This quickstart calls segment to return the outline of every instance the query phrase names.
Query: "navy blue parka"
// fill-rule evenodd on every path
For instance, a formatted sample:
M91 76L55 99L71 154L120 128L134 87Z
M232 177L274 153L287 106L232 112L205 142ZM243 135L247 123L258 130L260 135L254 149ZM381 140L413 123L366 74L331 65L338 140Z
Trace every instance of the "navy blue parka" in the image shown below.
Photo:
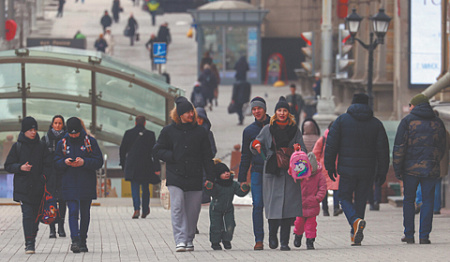
M89 136L92 152L88 152L85 146L85 140L86 132L82 130L79 137L75 138L71 138L67 133L62 140L58 142L55 153L54 159L56 167L61 170L62 178L62 194L64 200L91 200L97 198L96 185L97 185L96 170L102 167L103 163L102 153L95 138ZM84 161L84 165L79 167L72 167L65 164L65 159L70 158L75 159L80 156ZM66 155L64 155L63 148L63 140L66 138Z

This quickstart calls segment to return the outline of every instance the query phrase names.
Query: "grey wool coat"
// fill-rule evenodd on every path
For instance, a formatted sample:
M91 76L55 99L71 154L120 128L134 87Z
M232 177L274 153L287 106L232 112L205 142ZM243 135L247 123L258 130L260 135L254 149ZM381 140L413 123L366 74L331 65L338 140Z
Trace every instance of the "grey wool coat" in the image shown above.
M293 178L288 174L287 170L280 169L279 174L275 175L274 174L266 173L267 160L276 153L272 150L272 136L269 129L270 125L265 125L256 138L261 144L261 150L265 153L266 159L264 162L263 181L263 200L266 217L268 219L275 219L292 218L302 216L302 201L300 181L295 182ZM307 151L300 130L297 131L294 137L289 143L289 147L293 147L293 145L297 143L301 145L302 151ZM258 154L256 150L250 144L250 149L254 155Z

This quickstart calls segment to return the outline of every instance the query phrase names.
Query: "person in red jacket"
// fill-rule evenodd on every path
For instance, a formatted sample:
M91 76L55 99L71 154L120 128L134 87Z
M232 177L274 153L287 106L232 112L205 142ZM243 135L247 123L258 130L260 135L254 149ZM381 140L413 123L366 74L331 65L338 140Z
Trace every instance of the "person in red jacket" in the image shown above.
M304 232L307 239L306 244L308 249L314 249L314 242L317 235L317 225L316 218L320 212L320 203L326 195L327 191L327 186L325 178L322 174L322 166L317 161L314 153L310 152L308 155L312 169L311 176L301 181L302 203L302 216L296 218L294 225L295 225L294 232L295 236L294 243L294 247L300 247L302 238Z

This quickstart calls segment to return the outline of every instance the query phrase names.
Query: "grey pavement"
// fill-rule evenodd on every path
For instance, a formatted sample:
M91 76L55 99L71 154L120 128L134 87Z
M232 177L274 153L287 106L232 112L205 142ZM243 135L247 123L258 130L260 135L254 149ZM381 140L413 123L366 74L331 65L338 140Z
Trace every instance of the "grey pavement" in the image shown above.
M443 215L435 216L431 237L432 245L409 245L399 242L403 232L402 219L402 210L383 203L380 211L366 211L367 226L362 247L350 247L350 228L344 216L318 217L318 234L315 245L317 250L306 251L304 240L301 248L294 248L291 241L290 245L293 250L288 253L269 249L266 234L264 251L253 251L254 239L252 229L252 208L248 206L236 206L235 213L237 225L232 243L234 249L225 251L213 251L210 247L208 206L202 206L198 227L201 233L195 237L195 252L176 253L171 229L170 212L161 208L157 199L151 201L151 213L147 219L131 219L132 211L131 199L116 199L108 198L95 200L99 205L91 208L91 221L88 240L89 253L81 254L74 254L69 250L70 238L48 239L49 230L48 226L41 224L37 239L36 255L25 255L20 206L14 205L0 205L0 261L209 261L213 260L228 261L242 260L251 261L430 261L449 261L450 233L450 210L443 210ZM88 36L88 49L93 49L94 40L101 32L100 17L105 9L111 10L112 0L87 0L84 5L74 0L67 0L63 18L56 19L56 6L46 7L46 20L41 22L42 26L34 32L32 36L72 37L79 28ZM130 0L121 0L125 11L121 16L120 24L113 25L112 29L116 39L115 52L114 56L133 65L144 68L150 68L148 54L144 45L150 33L156 33L157 27L150 26L150 16L131 4ZM196 55L197 51L195 41L185 36L192 18L187 14L168 14L157 18L157 24L167 20L173 36L173 43L170 47L167 70L171 75L173 85L186 90L186 95L190 95L197 71ZM234 144L240 144L243 127L237 125L237 115L227 115L226 108L231 98L231 86L220 86L219 105L207 114L211 120L218 147L218 157L224 156L231 151ZM253 86L252 96L260 95L266 98L268 105L268 111L271 115L279 95L288 93L288 88L275 88L263 85ZM126 19L132 10L140 26L141 41L130 47L128 38L122 36ZM1 199L1 203L11 203L11 199ZM253 122L251 117L246 117L245 124ZM66 222L66 232L70 230ZM225 157L224 161L229 161L229 157ZM55 4L54 0L46 0Z
M36 254L27 256L24 252L24 244L20 206L0 206L0 261L209 261L213 260L228 261L238 260L243 261L398 261L448 261L450 238L450 212L435 217L431 237L432 245L407 244L399 242L402 235L402 210L383 203L380 211L366 211L367 226L364 232L363 246L357 247L350 246L350 228L343 215L336 217L318 217L317 237L315 244L316 250L306 250L304 238L301 248L292 247L293 236L290 244L292 251L269 250L267 234L264 241L265 251L253 251L254 242L250 206L236 206L235 213L237 225L232 243L233 249L225 251L213 251L210 247L208 230L209 226L208 206L202 206L198 227L201 234L195 236L195 252L176 253L171 229L170 212L158 206L158 199L152 199L151 214L145 219L131 219L132 211L131 199L101 199L94 201L101 206L93 206L91 210L91 221L88 240L89 253L73 254L70 250L70 238L48 239L49 227L41 223L37 239Z

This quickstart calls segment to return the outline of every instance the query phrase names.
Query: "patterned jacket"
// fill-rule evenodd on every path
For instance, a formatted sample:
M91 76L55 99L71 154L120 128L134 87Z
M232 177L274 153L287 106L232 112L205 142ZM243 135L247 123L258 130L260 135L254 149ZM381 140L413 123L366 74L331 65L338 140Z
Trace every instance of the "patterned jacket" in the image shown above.
M443 157L446 145L446 131L443 122L435 114L429 103L423 103L416 106L411 110L410 114L403 118L399 125L396 135L393 151L393 165L396 177L401 180L404 175L409 175L421 177L426 177L437 178L440 174L440 161Z

